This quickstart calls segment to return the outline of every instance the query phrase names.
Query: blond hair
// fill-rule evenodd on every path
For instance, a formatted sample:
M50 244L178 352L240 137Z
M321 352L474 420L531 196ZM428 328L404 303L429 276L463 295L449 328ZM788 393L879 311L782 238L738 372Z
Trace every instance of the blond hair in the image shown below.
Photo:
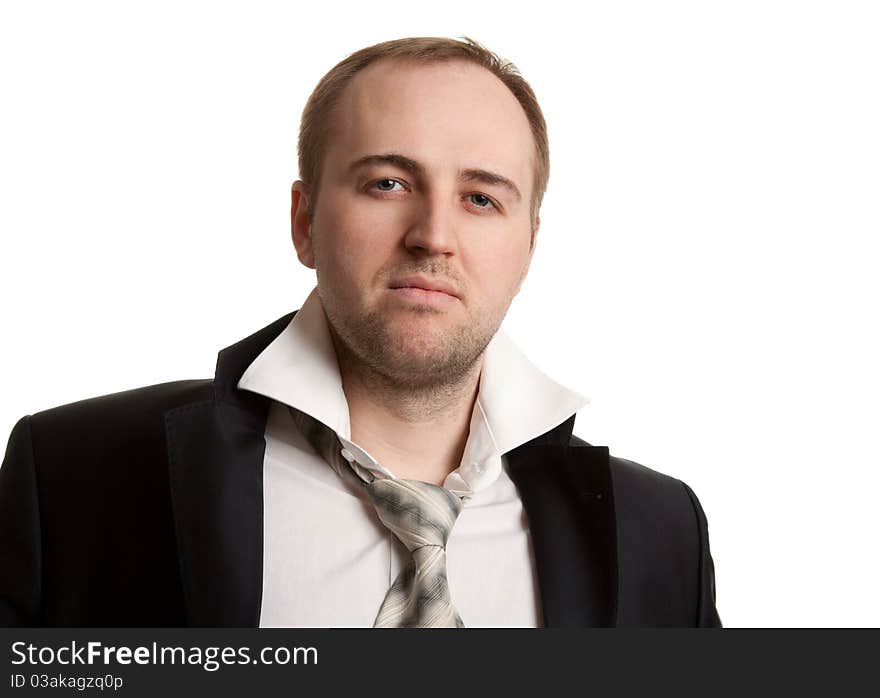
M532 229L534 233L541 202L545 193L549 176L549 146L545 121L534 92L513 63L506 61L468 37L464 37L460 40L430 37L415 37L387 41L364 48L348 56L331 69L319 82L307 101L302 114L298 142L299 171L301 180L311 189L310 218L314 208L321 171L321 159L332 120L331 116L345 88L355 75L376 60L385 58L430 63L464 60L487 69L505 84L522 106L532 131L535 149L531 211Z

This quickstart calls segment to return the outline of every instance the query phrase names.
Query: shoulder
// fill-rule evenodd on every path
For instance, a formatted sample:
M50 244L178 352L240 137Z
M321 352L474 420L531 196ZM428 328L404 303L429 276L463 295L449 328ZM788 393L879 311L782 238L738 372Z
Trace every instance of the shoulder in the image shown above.
M687 502L686 485L680 480L651 467L646 466L640 463L620 457L609 456L609 464L616 491L620 491L628 496L638 497L643 505L655 504L659 506L675 501L683 504Z
M148 452L156 444L164 444L164 412L184 405L213 399L213 381L209 378L168 382L85 399L34 413L20 420L15 429L27 428L37 461L57 458L68 461L79 456L110 454L124 448L129 451L141 448Z
M661 493L667 496L671 495L680 498L682 493L693 492L682 481L657 470L634 461L610 455L609 460L609 468L615 485L619 482L628 489L632 489L641 494ZM588 447L593 445L573 434L568 441L568 447Z
M650 526L658 523L692 531L695 523L700 523L702 512L698 499L691 488L683 481L659 470L628 459L610 455L608 462L617 514L630 521L637 522ZM590 446L585 440L573 435L568 446Z
M208 378L167 382L85 399L37 412L30 416L31 424L48 427L59 426L69 423L85 423L96 422L116 424L141 421L144 416L156 414L160 415L166 411L190 403L213 399L213 381Z

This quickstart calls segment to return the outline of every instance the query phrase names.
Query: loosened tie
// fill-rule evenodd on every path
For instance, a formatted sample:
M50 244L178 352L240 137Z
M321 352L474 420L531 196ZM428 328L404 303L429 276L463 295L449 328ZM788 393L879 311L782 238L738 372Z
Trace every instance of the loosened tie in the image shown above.
M377 478L353 459L343 458L343 447L335 432L309 415L291 408L294 421L307 440L341 477L353 471L359 478L375 508L380 520L403 544L411 552L411 557L388 591L376 617L374 627L465 627L452 601L446 573L446 545L455 522L462 508L462 499L446 488L417 480Z

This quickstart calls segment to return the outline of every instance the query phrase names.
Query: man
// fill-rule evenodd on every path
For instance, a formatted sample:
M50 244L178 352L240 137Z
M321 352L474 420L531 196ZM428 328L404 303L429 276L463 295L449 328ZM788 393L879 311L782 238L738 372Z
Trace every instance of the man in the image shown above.
M685 484L587 444L572 435L574 414L584 401L538 372L498 329L529 268L540 224L539 209L550 169L545 124L533 92L513 67L471 41L404 39L366 48L343 61L322 79L305 107L300 134L300 177L292 189L292 238L300 262L317 272L317 287L300 309L219 353L215 379L167 383L63 406L23 418L13 430L0 476L0 621L7 625L444 626L719 626L706 521L697 498Z

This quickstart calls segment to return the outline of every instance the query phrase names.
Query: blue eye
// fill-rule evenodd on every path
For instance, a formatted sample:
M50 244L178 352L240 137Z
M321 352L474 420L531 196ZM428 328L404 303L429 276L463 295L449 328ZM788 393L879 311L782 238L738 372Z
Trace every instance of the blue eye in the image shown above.
M485 208L494 207L494 204L490 198L482 194L477 193L473 194L470 194L469 197L474 204L479 208Z
M381 191L389 192L394 190L394 185L401 184L395 180L391 179L380 179L382 180L378 180L373 184Z

